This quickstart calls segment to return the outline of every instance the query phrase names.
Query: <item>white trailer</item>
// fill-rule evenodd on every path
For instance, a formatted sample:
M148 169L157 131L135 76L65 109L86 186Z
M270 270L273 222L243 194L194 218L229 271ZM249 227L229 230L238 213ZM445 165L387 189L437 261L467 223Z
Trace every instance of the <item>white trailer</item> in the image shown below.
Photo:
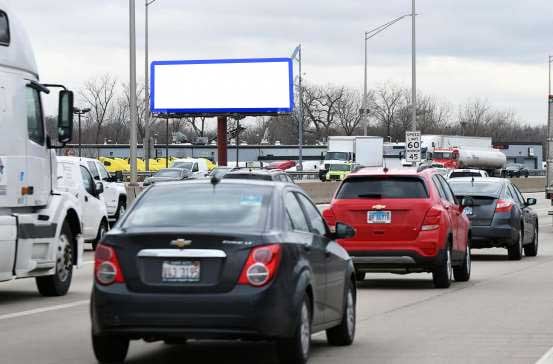
M43 93L49 93L51 89L60 88L57 139L62 144L71 141L73 120L73 93L62 86L41 84L30 43L21 25L15 16L4 4L0 3L0 217L0 282L20 278L35 278L39 292L46 296L64 295L70 287L74 265L78 265L82 258L83 246L79 205L74 196L57 190L57 169L54 143L46 131L41 98Z
M319 177L323 182L331 164L336 164L356 163L362 166L374 167L383 165L383 147L384 143L382 137L374 136L329 136L328 141L328 149L323 162L320 166L319 173Z
M384 142L382 137L370 136L361 136L355 138L355 147L354 162L362 166L367 167L379 167L383 165Z

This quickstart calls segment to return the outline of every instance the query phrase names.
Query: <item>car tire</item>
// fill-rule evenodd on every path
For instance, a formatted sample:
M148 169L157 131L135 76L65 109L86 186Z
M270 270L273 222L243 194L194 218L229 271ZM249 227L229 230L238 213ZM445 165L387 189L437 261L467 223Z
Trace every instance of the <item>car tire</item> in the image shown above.
M356 281L360 282L365 280L366 273L364 272L356 272L355 275Z
M311 303L308 295L305 294L299 309L297 326L294 332L294 337L287 339L282 339L277 341L277 350L280 363L285 364L304 364L308 361L311 343L311 328L312 320Z
M39 292L43 296L49 297L64 296L68 291L72 281L73 261L73 248L74 238L68 223L64 221L60 235L60 244L57 248L55 271L53 275L40 277L36 277L35 281Z
M127 355L129 347L129 339L123 337L108 335L96 335L92 334L92 341L94 354L99 363L122 363L125 359Z
M119 220L122 215L124 215L127 206L126 205L126 200L125 200L122 198L121 198L118 203L116 213L114 216L114 220L117 221Z
M97 235L94 241L92 241L92 247L95 251L98 244L106 233L107 233L108 229L108 225L107 221L103 220L102 221L98 229Z
M454 279L459 282L465 282L470 280L471 270L471 262L470 245L470 241L468 241L464 258L461 266L453 268Z
M434 267L433 272L432 270L433 281L435 288L448 288L450 287L453 274L452 260L451 255L451 249L450 244L447 244L446 249L443 249L440 253L439 261L438 265Z
M524 255L528 257L534 257L538 255L539 241L539 232L537 226L534 229L534 236L531 244L529 245L524 246Z
M511 260L521 260L522 258L523 247L522 244L523 240L522 231L522 225L520 229L518 232L516 241L513 244L507 248L508 250L508 259Z
M356 314L356 293L354 284L348 280L343 313L341 323L337 326L326 330L327 341L329 345L338 346L348 346L352 344L355 336Z

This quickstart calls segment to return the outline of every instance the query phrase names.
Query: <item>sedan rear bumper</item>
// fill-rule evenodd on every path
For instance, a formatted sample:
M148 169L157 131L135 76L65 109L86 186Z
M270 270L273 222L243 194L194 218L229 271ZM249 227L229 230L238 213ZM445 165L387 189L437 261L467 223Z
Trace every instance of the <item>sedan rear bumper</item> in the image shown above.
M510 246L515 243L516 237L514 230L510 225L491 225L489 226L472 226L472 235L471 248L477 248L504 247Z
M95 285L91 305L93 332L97 335L123 335L132 339L149 338L157 339L174 338L219 339L256 339L290 337L295 329L297 315L295 305L288 295L278 294L276 289L271 289L271 285L263 288L257 288L246 286L236 286L231 292L211 294L150 294L129 292L124 283L107 287Z

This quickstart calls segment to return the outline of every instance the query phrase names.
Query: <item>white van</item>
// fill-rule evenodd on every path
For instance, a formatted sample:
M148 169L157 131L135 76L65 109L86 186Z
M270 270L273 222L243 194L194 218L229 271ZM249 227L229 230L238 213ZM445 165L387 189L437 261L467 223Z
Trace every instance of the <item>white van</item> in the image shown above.
M101 181L104 187L103 196L108 216L110 222L115 222L125 213L127 205L127 195L125 187L123 183L118 182L116 177L111 175L110 174L99 160L91 158L68 157L66 158L71 158L85 162L95 181Z
M209 168L207 160L203 158L187 158L183 159L175 159L169 168L178 168L187 169L191 171L193 176L198 177L203 177L209 175Z
M104 191L103 183L100 181L95 181L87 165L86 161L73 157L57 157L57 184L58 190L71 193L76 196L81 206L81 213L83 237L85 241L91 243L94 249L99 241L109 229L107 212L104 200L102 195Z

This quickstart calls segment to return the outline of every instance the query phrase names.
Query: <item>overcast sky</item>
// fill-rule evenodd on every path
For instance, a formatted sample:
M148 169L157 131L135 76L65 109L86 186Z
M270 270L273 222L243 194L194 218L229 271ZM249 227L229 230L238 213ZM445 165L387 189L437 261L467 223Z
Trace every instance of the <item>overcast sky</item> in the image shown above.
M150 8L150 60L273 57L288 56L299 42L303 47L305 77L310 83L344 85L361 89L363 77L363 32L411 11L411 0L278 0L158 0ZM477 97L486 99L497 108L513 110L524 121L539 125L546 122L547 55L553 52L553 1L547 0L417 0L418 88L425 93L434 95L455 105ZM125 83L129 81L128 30L128 0L6 0L26 27L33 44L42 81L61 82L76 90L88 79L106 73L112 74ZM410 22L407 18L368 42L369 88L388 81L410 88L411 80L410 55ZM137 0L138 82L144 82L144 1Z

